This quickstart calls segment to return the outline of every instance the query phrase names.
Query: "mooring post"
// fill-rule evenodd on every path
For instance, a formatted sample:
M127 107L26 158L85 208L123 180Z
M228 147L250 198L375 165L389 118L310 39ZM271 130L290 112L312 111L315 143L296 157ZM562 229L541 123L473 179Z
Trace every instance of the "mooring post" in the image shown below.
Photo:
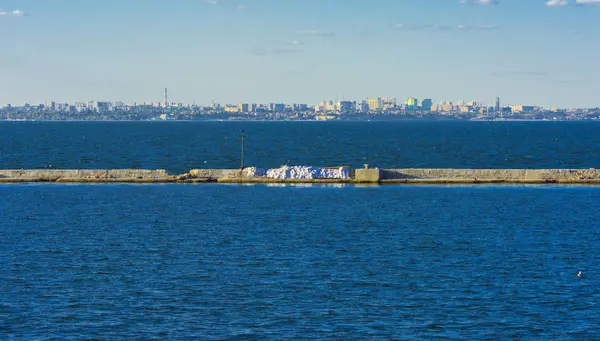
M245 166L244 161L244 142L245 138L244 131L243 129L241 132L241 170L244 170Z

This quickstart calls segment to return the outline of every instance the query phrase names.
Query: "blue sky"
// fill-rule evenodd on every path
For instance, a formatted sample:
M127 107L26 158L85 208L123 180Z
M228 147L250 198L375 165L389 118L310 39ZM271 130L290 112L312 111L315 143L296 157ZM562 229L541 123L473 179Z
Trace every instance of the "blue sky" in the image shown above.
M377 96L431 98L436 102L443 100L471 100L492 104L496 95L506 104L542 105L548 107L600 107L600 3L577 4L583 0L555 1L551 6L544 0L445 0L0 0L0 104L40 103L51 100L68 103L81 100L142 101L161 100L164 87L169 87L170 100L202 104L250 102L316 103L325 99L360 99Z

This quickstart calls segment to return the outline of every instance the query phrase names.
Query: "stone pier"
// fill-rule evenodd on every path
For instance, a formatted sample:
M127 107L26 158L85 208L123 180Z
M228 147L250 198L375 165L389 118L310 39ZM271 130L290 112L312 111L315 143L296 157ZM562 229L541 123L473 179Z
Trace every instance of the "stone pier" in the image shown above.
M208 183L212 182L223 183L303 183L376 184L553 184L573 184L600 185L600 170L593 169L387 169L371 168L367 167L350 171L350 177L346 179L278 179L250 176L245 172L239 169L194 169L185 174L173 175L164 170L137 170L133 169L113 170L57 170L53 169L31 170L0 170L0 183L56 182L71 183Z

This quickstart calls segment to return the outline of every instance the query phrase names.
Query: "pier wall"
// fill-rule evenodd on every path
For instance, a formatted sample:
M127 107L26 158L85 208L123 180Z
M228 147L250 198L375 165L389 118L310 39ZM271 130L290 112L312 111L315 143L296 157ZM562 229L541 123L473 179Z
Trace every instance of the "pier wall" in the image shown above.
M458 181L505 182L575 182L591 180L600 180L600 170L592 169L580 169L576 170L570 169L387 169L382 171L380 176L382 181L406 180L437 180Z
M243 178L243 172L239 169L192 169L188 174L193 178L206 179L210 180L227 179L236 179Z
M108 182L112 180L117 181L132 181L136 180L143 181L167 181L175 178L164 170L138 170L134 169L112 170L86 170L82 169L76 170L67 170L45 169L43 170L0 170L0 181L9 182L9 181L18 182L33 182L70 181L93 181L104 180Z
M121 182L126 183L155 183L176 182L193 183L210 182L233 183L337 183L344 184L348 183L387 184L473 184L496 183L525 183L536 184L553 183L576 184L589 184L600 185L600 170L592 169L389 169L363 168L350 173L356 176L346 179L285 179L261 177L253 177L238 169L195 169L186 174L178 175L172 175L163 170L137 170L133 169L113 170L55 170L51 169L35 170L0 170L0 183L47 182L101 183Z

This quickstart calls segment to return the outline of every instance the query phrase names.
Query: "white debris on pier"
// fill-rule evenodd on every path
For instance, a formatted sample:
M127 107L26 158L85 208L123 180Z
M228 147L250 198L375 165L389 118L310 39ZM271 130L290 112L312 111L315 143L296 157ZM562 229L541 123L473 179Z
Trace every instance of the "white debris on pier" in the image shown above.
M331 168L321 168L306 166L281 166L283 167L272 169L265 169L253 167L244 169L244 175L247 177L259 177L275 179L289 179L293 180L316 179L349 179L349 171L347 167Z

